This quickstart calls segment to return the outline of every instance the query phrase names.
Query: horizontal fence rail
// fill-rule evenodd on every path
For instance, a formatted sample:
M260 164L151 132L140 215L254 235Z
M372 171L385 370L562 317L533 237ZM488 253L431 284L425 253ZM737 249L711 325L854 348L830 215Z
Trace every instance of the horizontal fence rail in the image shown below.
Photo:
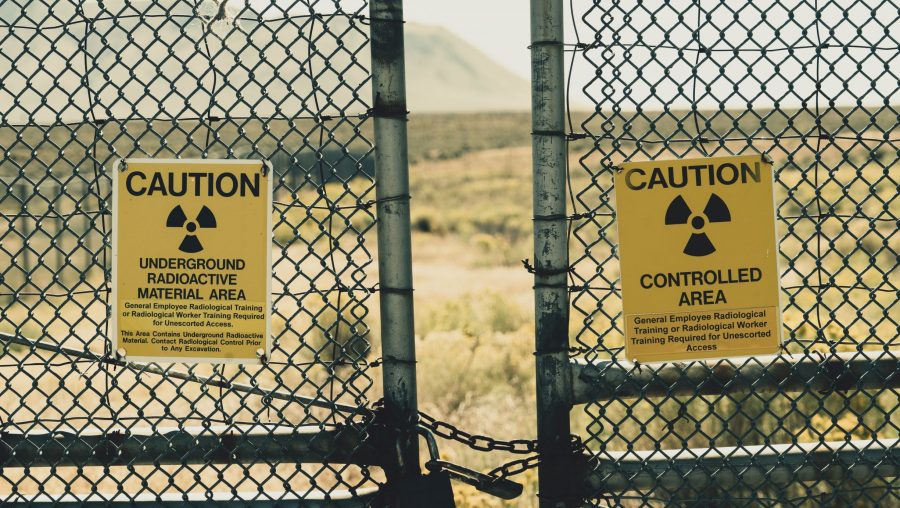
M51 508L68 505L90 508L138 506L148 506L166 508L240 508L244 507L259 508L327 508L331 507L344 508L363 508L372 505L378 493L377 488L365 488L352 491L307 492L302 495L291 492L266 492L263 496L259 492L231 494L167 494L159 496L141 495L132 497L126 496L108 499L100 495L65 495L56 497L44 495L28 499L14 500L4 504L8 506L24 506L42 508Z
M862 352L826 354L820 353L799 353L795 355L775 355L741 359L639 365L628 362L601 361L597 362L573 361L571 365L573 381L573 404L581 404L625 398L692 396L696 395L717 396L734 393L749 392L765 394L807 391L824 392L854 390L871 390L900 388L900 358L892 352Z
M878 478L890 479L900 475L900 450L897 438L882 441L858 440L842 442L800 443L694 449L618 452L600 455L598 466L587 479L588 487L594 491L614 492L633 489L648 490L659 488L671 491L687 487L700 491L712 487L719 489L764 487L768 484L784 487L797 482L842 481L866 482Z
M206 464L229 464L253 462L274 463L282 462L303 463L331 462L335 463L378 464L372 445L366 445L361 438L361 428L335 428L274 426L261 424L253 426L218 426L165 429L82 429L76 432L66 430L38 431L5 429L0 432L0 468L39 467Z

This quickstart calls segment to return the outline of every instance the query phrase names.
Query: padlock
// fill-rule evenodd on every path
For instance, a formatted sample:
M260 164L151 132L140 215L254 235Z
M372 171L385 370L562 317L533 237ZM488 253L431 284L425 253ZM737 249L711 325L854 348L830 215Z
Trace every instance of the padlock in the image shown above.
M396 500L398 508L456 508L449 474L444 471L432 471L427 474L408 478L398 483Z
M439 467L433 467L440 462L440 457L436 442L433 435L423 429L418 429L418 433L425 438L430 459L426 465L427 474L404 478L393 487L394 497L396 508L455 508L450 474Z

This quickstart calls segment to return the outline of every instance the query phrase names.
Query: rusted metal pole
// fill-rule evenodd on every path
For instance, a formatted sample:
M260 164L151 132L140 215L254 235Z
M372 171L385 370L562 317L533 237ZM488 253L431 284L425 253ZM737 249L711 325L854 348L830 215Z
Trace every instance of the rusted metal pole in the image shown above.
M401 0L372 0L370 4L373 104L375 151L378 247L384 399L383 418L386 428L398 431L393 435L395 463L385 465L389 483L395 485L420 474L417 425L418 419L415 352L409 182L407 148L407 119L404 58L403 13Z
M566 153L563 33L564 13L562 0L531 0L531 16L533 188L536 329L535 333L537 421L538 449L542 456L539 472L540 508L574 506L578 493L576 489L575 458L570 445L571 380L568 355L568 335L569 309L567 279L568 265L568 250L566 204Z

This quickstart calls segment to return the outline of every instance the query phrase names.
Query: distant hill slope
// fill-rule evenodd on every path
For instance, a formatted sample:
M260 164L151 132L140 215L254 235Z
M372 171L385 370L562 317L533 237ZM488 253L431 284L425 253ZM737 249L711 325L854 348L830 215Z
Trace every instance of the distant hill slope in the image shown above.
M406 28L408 99L411 110L419 112L527 111L530 104L529 84L526 80L514 74L475 47L443 28L407 23Z
M327 17L312 23L303 21L302 13L294 20L283 20L284 13L242 11L235 30L220 23L211 25L217 36L208 37L215 72L211 72L203 38L204 26L186 2L168 11L146 0L108 0L101 4L85 2L82 9L87 17L96 20L87 41L89 77L97 116L179 118L205 116L209 101L209 90L216 86L214 116L275 115L305 117L316 115L361 114L370 102L371 90L365 71L369 66L369 47L363 37L368 26L345 17ZM83 21L72 0L59 0L51 9L39 2L26 3L24 18L20 4L0 1L0 22L16 24L18 37L0 38L0 67L14 70L0 80L0 116L14 123L29 119L39 122L84 120L90 105L83 78L84 70L81 50ZM413 112L454 112L528 110L529 85L476 48L444 29L407 23L406 28L408 103Z

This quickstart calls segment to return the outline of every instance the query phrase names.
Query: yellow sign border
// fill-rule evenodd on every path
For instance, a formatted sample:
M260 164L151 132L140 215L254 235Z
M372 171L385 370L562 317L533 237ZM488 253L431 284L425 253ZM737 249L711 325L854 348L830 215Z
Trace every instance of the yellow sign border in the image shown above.
M272 303L271 290L273 274L272 253L273 232L272 227L273 193L273 169L270 161L251 159L165 159L143 158L119 158L112 164L111 175L112 221L110 235L112 252L111 267L111 284L109 305L111 342L113 346L113 354L128 362L202 364L249 364L262 363L266 359L271 358L272 338L271 324L272 320ZM128 162L141 163L245 165L259 163L268 170L266 197L267 202L266 227L267 234L266 259L267 276L266 285L269 289L265 301L265 335L264 358L214 358L192 357L156 357L120 355L121 347L119 343L118 314L118 246L117 242L119 207L118 179L123 163L127 169Z
M644 364L654 364L695 361L712 361L749 358L757 356L777 354L784 345L783 299L780 275L781 276L779 243L775 172L771 158L766 154L757 152L723 156L692 157L624 162L614 167L616 171L620 172L637 165L652 163L677 162L683 164L700 161L737 159L744 158L758 159L770 167L769 176L771 180L773 229L774 261L776 279L775 283L777 292L775 314L777 344L774 350L740 348L729 350L724 354L710 355L703 355L701 351L695 352L644 354L638 359L628 354L627 327L626 319L624 282L621 286L621 316L624 359L629 362L638 362ZM622 280L621 260L624 256L621 246L620 219L615 220L618 256L620 263L620 280ZM685 311L642 313L634 315L657 315L690 314L692 311L684 312ZM619 196L617 191L614 196L615 202L615 212L619 217ZM724 312L747 310L746 308L719 309ZM617 175L613 175L614 191L616 185ZM762 306L757 309L767 309L771 306Z

